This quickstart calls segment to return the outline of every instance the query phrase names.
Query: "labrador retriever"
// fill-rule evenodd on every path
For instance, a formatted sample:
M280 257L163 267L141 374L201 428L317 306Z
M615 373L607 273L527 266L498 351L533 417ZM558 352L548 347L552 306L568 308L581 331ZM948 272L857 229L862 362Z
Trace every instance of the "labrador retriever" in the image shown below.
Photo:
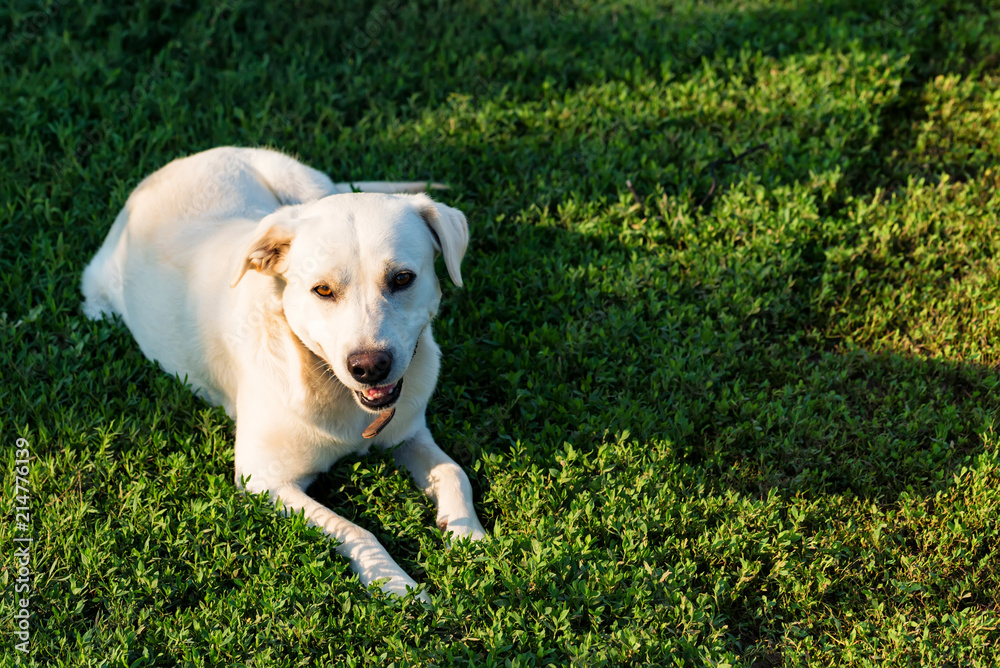
M454 538L482 539L486 535L473 507L471 486L463 470L437 446L425 422L425 409L438 378L441 354L430 329L442 297L433 262L440 253L452 282L461 287L460 265L469 240L465 215L420 193L424 184L391 182L340 183L286 155L271 150L221 147L174 161L146 178L131 194L103 244L82 275L83 311L90 318L119 315L146 355L168 372L185 378L202 398L223 407L236 422L235 471L237 485L268 496L286 512L303 512L308 521L333 538L364 586L379 581L384 591L400 595L417 586L372 535L306 495L307 485L344 455L402 444L393 455L437 506L437 524Z

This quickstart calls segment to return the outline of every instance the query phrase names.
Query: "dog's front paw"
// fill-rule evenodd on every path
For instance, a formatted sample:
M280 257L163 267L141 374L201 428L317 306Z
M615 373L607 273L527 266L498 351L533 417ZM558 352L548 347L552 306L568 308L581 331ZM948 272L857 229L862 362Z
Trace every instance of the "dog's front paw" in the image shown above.
M438 526L451 534L451 539L453 542L466 538L474 542L484 539L487 535L485 530L480 523L477 517L474 516L468 517L446 518L438 517Z
M404 598L411 592L418 588L417 583L407 576L396 576L386 580L383 579L378 582L380 588L384 593ZM430 596L423 590L416 594L416 598L422 602L430 604L431 600Z

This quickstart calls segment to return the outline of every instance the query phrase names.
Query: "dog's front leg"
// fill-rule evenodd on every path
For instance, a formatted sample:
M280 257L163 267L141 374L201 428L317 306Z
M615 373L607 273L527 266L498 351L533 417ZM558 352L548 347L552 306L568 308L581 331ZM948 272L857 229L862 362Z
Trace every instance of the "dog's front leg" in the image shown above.
M476 514L472 501L472 488L463 470L436 445L428 429L424 427L395 451L395 461L407 469L416 483L437 505L437 526L452 533L454 538L469 538L475 542L487 536Z
M354 524L330 510L306 494L304 490L310 479L293 482L270 485L254 485L252 475L246 489L257 492L268 491L273 503L280 504L284 512L291 513L302 511L310 525L319 527L327 534L338 541L339 545L335 548L338 553L349 560L353 571L357 573L362 584L366 586L378 580L388 580L380 585L383 591L405 597L408 589L416 589L417 583L399 567L372 533ZM430 602L428 595L422 592L419 596L422 601Z

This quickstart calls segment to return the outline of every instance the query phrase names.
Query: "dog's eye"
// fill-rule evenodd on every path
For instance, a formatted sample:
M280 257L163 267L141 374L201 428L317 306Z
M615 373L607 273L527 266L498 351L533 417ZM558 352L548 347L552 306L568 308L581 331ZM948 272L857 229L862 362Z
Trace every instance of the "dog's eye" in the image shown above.
M323 298L329 298L333 296L333 290L329 286L325 285L319 285L314 287L312 291L319 296Z
M394 275L392 280L393 288L398 289L404 288L411 284L415 277L414 273L407 271L403 271Z

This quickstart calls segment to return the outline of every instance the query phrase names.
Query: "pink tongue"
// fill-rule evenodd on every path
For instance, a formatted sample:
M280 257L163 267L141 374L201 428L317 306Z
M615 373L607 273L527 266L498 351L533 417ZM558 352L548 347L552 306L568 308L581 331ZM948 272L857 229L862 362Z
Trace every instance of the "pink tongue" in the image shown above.
M369 389L364 391L365 397L369 399L377 399L391 394L395 388L395 384L391 385L383 386Z

